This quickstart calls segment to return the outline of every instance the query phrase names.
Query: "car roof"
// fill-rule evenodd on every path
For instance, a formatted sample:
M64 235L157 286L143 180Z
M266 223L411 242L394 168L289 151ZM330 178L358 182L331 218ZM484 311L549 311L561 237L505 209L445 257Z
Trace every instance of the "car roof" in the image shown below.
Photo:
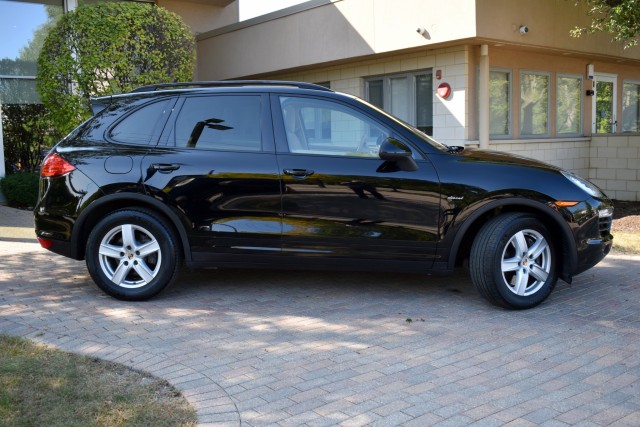
M209 81L166 83L147 85L139 87L129 92L120 94L97 97L91 97L90 101L94 115L116 100L134 97L147 98L159 97L165 95L169 95L191 93L199 93L206 94L208 93L262 91L269 92L275 90L295 91L296 92L315 91L327 93L337 93L326 86L304 82L272 80L226 80L222 81Z

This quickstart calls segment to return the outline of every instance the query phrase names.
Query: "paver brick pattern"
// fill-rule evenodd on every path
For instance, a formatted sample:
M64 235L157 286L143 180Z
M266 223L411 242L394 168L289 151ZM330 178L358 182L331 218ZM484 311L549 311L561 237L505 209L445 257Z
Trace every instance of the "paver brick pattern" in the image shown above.
M575 278L572 287L561 281L548 301L531 311L507 311L493 307L479 297L465 272L443 277L426 275L248 270L185 270L176 285L149 302L122 302L106 296L91 282L83 262L69 260L40 249L33 238L21 238L2 229L31 226L29 214L0 207L0 333L22 336L66 350L117 362L161 376L176 385L196 408L201 425L247 426L358 425L389 426L607 425L640 426L640 257L611 255L597 267Z

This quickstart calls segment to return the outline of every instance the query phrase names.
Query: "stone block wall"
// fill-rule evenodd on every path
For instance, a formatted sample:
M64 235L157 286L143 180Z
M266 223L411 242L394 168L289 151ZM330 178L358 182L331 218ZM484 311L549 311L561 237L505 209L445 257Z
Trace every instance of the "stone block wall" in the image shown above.
M614 199L632 201L640 201L640 135L615 135L593 136L590 145L590 165L588 178L595 184L602 188L608 196Z

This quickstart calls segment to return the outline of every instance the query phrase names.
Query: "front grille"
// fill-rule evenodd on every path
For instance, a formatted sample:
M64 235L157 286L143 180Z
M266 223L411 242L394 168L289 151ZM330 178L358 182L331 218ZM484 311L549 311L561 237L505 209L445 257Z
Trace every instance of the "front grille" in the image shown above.
M610 235L612 223L612 216L609 216L605 217L600 217L599 220L599 231L600 235L602 238L606 238Z

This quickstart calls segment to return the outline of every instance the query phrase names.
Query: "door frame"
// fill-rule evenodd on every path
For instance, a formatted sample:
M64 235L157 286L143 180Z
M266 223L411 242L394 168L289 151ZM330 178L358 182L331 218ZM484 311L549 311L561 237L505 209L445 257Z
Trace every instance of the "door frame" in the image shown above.
M597 89L597 82L607 82L613 84L612 111L612 116L611 133L616 133L617 129L617 80L617 74L603 73L595 73L593 81L593 88L594 92L592 104L592 124L591 128L592 134L596 134L596 116L597 112L596 109L598 96Z

